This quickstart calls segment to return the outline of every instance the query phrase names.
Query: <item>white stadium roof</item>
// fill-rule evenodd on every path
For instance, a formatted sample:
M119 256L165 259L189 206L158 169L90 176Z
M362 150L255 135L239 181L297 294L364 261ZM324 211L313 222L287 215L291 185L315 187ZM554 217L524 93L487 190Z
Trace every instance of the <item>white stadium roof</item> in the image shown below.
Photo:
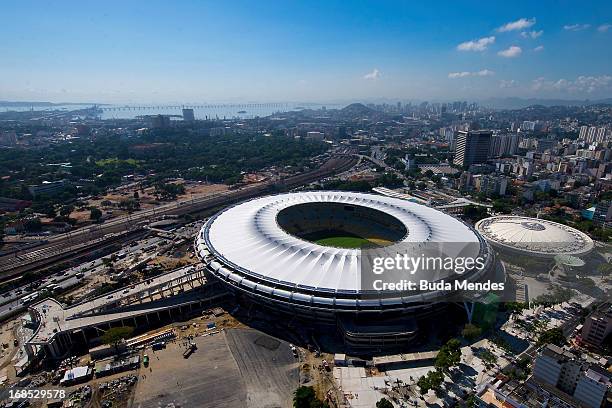
M260 286L256 282L267 281L271 291L279 291L278 287L305 288L326 292L358 292L361 288L361 277L360 250L339 248L319 245L299 238L286 232L277 222L277 214L283 209L300 204L322 202L368 207L393 216L403 224L409 233L400 242L479 242L486 245L474 230L460 221L440 211L423 205L394 198L364 193L326 191L322 192L304 192L274 195L250 200L229 208L210 219L202 229L196 241L199 254L209 253L215 258L210 267L234 282L241 281L241 286Z
M579 255L589 253L593 248L593 242L590 237L578 230L568 226L548 220L516 216L497 216L484 219L476 223L476 230L480 233L493 245L511 250L544 257L553 257L557 255Z

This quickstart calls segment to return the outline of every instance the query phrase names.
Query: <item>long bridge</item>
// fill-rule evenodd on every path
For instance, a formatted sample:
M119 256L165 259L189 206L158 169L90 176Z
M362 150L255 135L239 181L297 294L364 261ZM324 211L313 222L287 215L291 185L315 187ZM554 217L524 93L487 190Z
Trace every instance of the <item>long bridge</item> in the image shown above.
M192 104L178 105L153 105L133 106L129 105L121 106L94 106L94 109L107 112L122 111L156 110L202 109L271 109L269 108L286 109L293 105L286 103L245 103L243 104L202 104L196 105Z

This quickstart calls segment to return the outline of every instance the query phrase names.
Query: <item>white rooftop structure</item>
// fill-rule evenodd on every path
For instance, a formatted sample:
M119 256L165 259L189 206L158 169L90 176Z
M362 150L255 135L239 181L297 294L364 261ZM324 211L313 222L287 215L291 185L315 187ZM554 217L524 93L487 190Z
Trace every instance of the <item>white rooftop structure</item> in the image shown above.
M574 228L548 220L517 216L497 216L484 219L476 223L476 230L496 248L541 257L551 258L557 255L569 255L574 256L585 255L592 251L594 245L592 239L584 233Z
M231 207L211 218L201 230L195 242L196 250L211 272L219 278L239 288L262 296L303 303L319 303L331 306L339 302L339 297L356 297L361 291L361 250L320 245L297 236L287 231L279 222L279 213L289 209L294 215L297 223L301 222L302 204L321 204L321 209L307 210L325 212L324 206L331 204L357 208L366 207L373 217L378 214L389 222L404 229L405 235L394 242L407 243L443 242L456 243L474 243L472 247L487 257L489 253L487 244L471 227L447 214L426 206L396 198L364 193L337 191L303 192L274 195L250 200ZM355 222L361 222L367 228L375 228L375 221L356 217ZM346 299L346 307L356 306L355 300ZM394 299L401 305L405 299Z

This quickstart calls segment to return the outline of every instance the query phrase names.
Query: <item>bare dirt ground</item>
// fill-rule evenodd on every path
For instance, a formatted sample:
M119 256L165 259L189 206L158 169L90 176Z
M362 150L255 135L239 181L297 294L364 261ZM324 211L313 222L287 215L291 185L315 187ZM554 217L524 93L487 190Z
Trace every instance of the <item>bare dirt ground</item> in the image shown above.
M3 377L11 377L14 371L11 366L13 362L11 361L18 350L18 347L14 347L13 341L15 337L15 325L20 323L18 319L14 319L6 323L5 323L0 326L0 384L1 386Z
M279 340L252 329L242 328L232 328L207 336L198 336L194 340L198 348L189 358L185 359L182 354L185 349L184 340L179 340L169 345L164 351L148 352L151 363L149 368L141 368L139 381L131 407L135 408L162 407L172 404L177 407L276 408L291 407L292 394L298 385L298 364L291 352L288 343ZM189 330L180 334L184 336L191 331L194 323L190 323Z
M156 407L165 407L172 403L176 407L200 407L205 408L222 407L235 408L244 407L243 402L246 396L245 388L240 377L240 372L228 349L223 333L212 336L198 337L194 340L198 348L188 359L183 358L184 347L181 342L170 343L165 350L154 352L149 352L150 364L148 368L142 367L140 371L140 379L134 395L133 408Z
M117 204L124 200L130 199L134 197L134 193L138 193L140 205L140 209L149 209L167 203L166 201L158 201L154 195L155 187L149 187L142 190L139 187L135 186L118 192L114 192L101 196L97 199L91 199L88 203L88 208L73 211L70 215L71 218L77 219L77 224L83 224L90 223L90 212L89 207L97 207L101 209L109 219L128 214L127 212L117 208ZM177 201L183 201L203 197L220 192L226 191L229 186L222 184L210 184L178 181L174 183L183 184L185 187L185 194L177 196ZM110 207L101 206L104 201L109 201L114 205ZM113 213L105 213L108 211Z
M283 408L292 406L292 393L298 386L299 377L297 360L293 355L287 343L252 329L235 329L227 331L227 339L229 347L237 363L246 387L246 407L253 408Z

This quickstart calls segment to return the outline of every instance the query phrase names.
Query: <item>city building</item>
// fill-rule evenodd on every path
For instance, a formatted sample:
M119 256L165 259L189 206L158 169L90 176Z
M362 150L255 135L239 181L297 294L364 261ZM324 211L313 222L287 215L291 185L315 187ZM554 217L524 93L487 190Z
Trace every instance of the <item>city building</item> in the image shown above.
M183 121L186 122L191 122L195 121L194 110L190 108L184 108L182 109Z
M536 152L538 153L542 153L555 147L557 143L557 141L553 139L538 139L536 145Z
M607 337L611 335L612 331L612 304L606 303L593 312L586 318L582 328L581 337L582 342L592 347L601 347Z
M534 359L533 378L540 383L552 386L547 389L553 391L558 390L575 400L581 406L592 408L600 408L610 387L610 373L595 365L590 365L572 353L552 344L547 344Z
M17 141L16 132L14 131L4 131L0 132L0 146L12 147L16 145Z
M593 223L598 226L606 228L610 227L612 220L612 201L608 200L602 200L596 205L593 217Z
M502 175L475 175L474 178L474 186L477 192L483 193L486 197L497 196L505 196L508 184L508 178Z
M323 132L313 131L308 131L306 135L306 138L312 140L320 140L320 141L324 140L324 138L325 136Z
M533 373L533 377L540 381L553 386L572 396L578 381L582 363L578 360L574 354L559 347L552 344L547 344L537 356L534 362Z
M519 142L519 135L516 133L508 133L506 134L493 134L491 138L490 146L489 151L489 157L494 157L511 156L516 154L518 148Z
M592 408L597 408L601 407L611 385L610 377L610 373L609 373L597 366L592 366L581 375L576 386L573 396L587 407Z
M67 184L67 180L61 180L57 181L52 182L46 181L39 185L32 185L28 186L28 190L33 197L36 197L44 194L50 196L57 194L65 188Z
M170 127L171 121L170 117L167 115L163 115L159 114L161 115L156 115L150 116L148 117L151 129L152 128L165 128Z
M455 156L453 162L456 165L466 168L473 164L485 163L488 158L490 142L491 142L492 132L484 130L472 131L459 131L456 140Z
M212 137L219 137L229 135L233 132L231 127L215 127L210 129L209 134Z
M31 206L32 202L31 201L21 200L3 197L0 197L0 212L4 211L11 212L16 211L20 211L26 208Z
M537 123L536 121L523 121L521 125L521 130L526 131L533 131L536 129Z

